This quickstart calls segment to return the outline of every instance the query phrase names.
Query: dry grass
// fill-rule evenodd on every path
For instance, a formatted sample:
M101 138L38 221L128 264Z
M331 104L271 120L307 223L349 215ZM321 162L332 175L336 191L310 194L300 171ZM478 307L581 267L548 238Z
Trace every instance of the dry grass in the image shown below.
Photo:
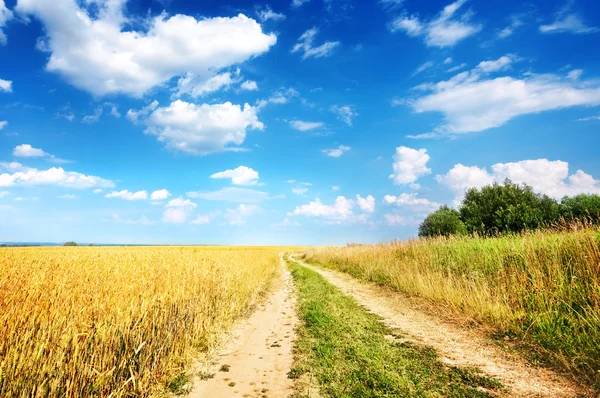
M492 327L501 334L514 336L535 344L543 355L579 377L584 378L591 384L600 387L600 270L600 230L587 228L568 232L532 232L521 235L492 238L446 238L415 240L375 245L354 245L345 247L318 249L308 252L307 260L349 273L359 278L390 286L403 292L425 298Z
M160 392L165 384L170 384L188 366L195 355L211 347L216 337L247 311L279 270L277 248L120 247L116 248L71 248L20 248L0 249L0 397L17 397L146 396Z

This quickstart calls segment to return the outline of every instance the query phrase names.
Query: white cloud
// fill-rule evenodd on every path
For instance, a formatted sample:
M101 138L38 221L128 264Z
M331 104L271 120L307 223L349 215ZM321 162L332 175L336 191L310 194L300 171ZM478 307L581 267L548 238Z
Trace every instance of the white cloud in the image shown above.
M0 45L5 45L7 42L7 38L2 28L7 25L5 24L13 18L13 12L6 7L5 2L4 0L0 0Z
M573 80L577 80L582 76L583 72L583 70L579 69L574 69L576 70L572 70L567 74L567 78Z
M262 100L258 101L257 107L262 108L268 104L276 104L280 105L285 104L289 102L294 98L300 97L300 93L295 89L290 87L291 88L281 88L275 91L271 97L266 100Z
M421 65L414 71L412 75L415 76L421 73L426 70L431 68L434 66L434 62L432 61L427 61Z
M47 66L48 70L62 75L73 85L97 95L120 93L140 97L154 87L166 83L171 79L189 72L208 80L217 71L245 61L268 51L276 42L275 34L264 34L259 23L241 14L231 18L206 18L197 20L193 17L181 14L169 16L165 13L155 17L148 17L141 24L129 19L124 12L128 0L96 1L79 4L72 0L19 0L16 8L19 12L37 17L44 24L47 35L41 47L51 53ZM142 26L146 30L132 31L131 26Z
M151 193L153 194L150 195L150 199L155 201L162 200L166 199L171 196L171 194L168 190L164 189L160 189L162 190L157 190Z
M373 213L375 209L375 200L373 196L369 194L366 198L362 198L360 195L356 195L356 197L357 203L361 210L362 210L368 213Z
M194 220L190 221L190 224L194 224L198 225L209 224L211 221L211 217L208 215L198 215Z
M395 205L400 207L407 206L415 207L423 209L435 209L441 205L437 203L424 198L419 198L417 193L403 193L398 196L390 195L385 195L384 200L385 203L391 205Z
M325 218L332 221L343 221L350 220L353 216L353 209L355 205L354 201L346 198L342 196L338 196L333 205L325 205L318 198L314 201L307 204L296 207L296 209L287 215L299 215Z
M0 79L0 91L3 91L8 93L12 92L12 81ZM0 0L0 8L1 6L1 2L4 0Z
M596 27L590 27L585 24L580 15L571 11L572 1L568 1L566 5L561 10L557 12L554 23L546 25L541 25L539 28L540 32L545 33L563 33L565 32L577 34L586 34L598 32L600 29Z
M180 96L187 94L195 98L216 92L222 89L228 89L231 85L239 82L239 69L237 73L225 72L213 76L207 80L204 76L200 76L190 72L187 73L178 80L177 87L177 92L176 96Z
M396 152L394 156L393 173L388 177L393 180L395 184L400 185L413 184L422 176L430 174L431 170L426 166L430 158L426 149L421 149L417 150L404 146L396 147Z
M386 224L394 226L397 225L407 225L407 220L403 217L399 215L393 214L385 214L384 217Z
M340 157L346 152L351 150L351 147L343 145L339 145L337 148L329 149L325 149L321 151L321 152L330 157L334 157L336 158Z
M224 217L228 224L233 225L241 225L246 224L247 218L255 214L260 211L260 207L255 205L241 204L239 206L233 209L227 209L224 215Z
M31 145L27 144L17 145L13 150L13 156L18 157L44 157L49 155L41 149L37 148L33 148Z
M240 87L242 90L251 91L256 91L259 89L257 84L255 81L247 80L243 82Z
M155 221L151 220L150 220L144 215L138 219L136 220L127 219L123 219L117 214L113 214L112 219L112 221L123 224L128 224L132 225L136 224L147 225L151 225L155 224ZM110 221L105 219L104 219L101 221Z
M392 32L400 30L404 31L408 35L414 37L423 36L427 46L443 47L452 46L464 39L479 32L482 27L478 24L470 23L471 12L465 12L459 18L455 18L456 12L467 0L458 0L446 6L441 12L438 17L430 21L420 21L417 16L403 16L398 18L393 21L390 27Z
M251 168L244 166L240 166L235 169L219 172L211 175L210 178L217 179L230 178L233 185L258 185L259 173Z
M95 194L99 194L103 192L103 189L97 188L98 189L94 189L93 192Z
M299 39L297 45L296 43L290 52L294 53L299 51L303 52L302 59L306 59L311 57L318 58L330 56L335 49L340 45L339 41L332 42L328 41L316 47L313 47L314 40L319 31L315 26L302 34Z
M246 188L228 187L218 191L206 192L188 192L187 196L191 198L195 198L207 200L220 201L236 203L259 203L271 199L268 193L261 191Z
M134 193L127 190L123 190L121 191L113 191L105 195L105 198L121 198L125 200L144 200L148 199L148 195L146 191L138 191Z
M325 123L321 122L316 122L297 120L292 120L294 121L290 121L290 126L295 129L301 131L307 131L312 130L323 127Z
M184 199L180 196L179 198L173 199L168 202L166 206L166 209L163 215L163 222L168 223L177 224L181 224L186 222L188 217L193 211L197 207L196 203L193 202L188 199Z
M600 104L600 83L596 81L570 80L554 75L540 75L528 74L520 78L507 76L490 79L482 78L483 71L505 66L509 64L490 63L479 66L471 71L462 72L449 80L423 86L423 88L433 91L409 103L416 112L442 112L445 118L445 123L428 133L411 136L411 138L428 138L477 132L504 125L513 118L523 115L576 106L594 106Z
M64 194L59 196L59 198L63 199L72 200L79 199L79 197L78 195L68 194Z
M340 187L335 185L334 184L331 188L333 192L334 191L335 193L335 191L339 191Z
M295 194L300 196L304 196L308 191L308 189L306 188L293 188L292 191Z
M352 107L348 105L339 106L335 105L331 107L331 111L337 115L338 120L343 122L349 126L352 126L353 120L358 114L354 111Z
M1 130L8 125L8 122L6 121L0 121L0 130Z
M596 115L598 116L592 116L578 119L578 121L599 121L600 119L600 115Z
M511 21L509 25L504 28L499 32L498 32L497 36L499 39L503 39L508 37L512 35L517 29L524 25L523 19L524 15L520 14L518 15L514 15L510 17Z
M517 162L493 164L491 174L486 169L475 166L468 167L461 164L456 165L444 175L439 175L435 178L441 183L447 186L456 193L455 205L461 200L465 191L472 187L479 188L494 182L502 182L508 178L514 183L530 185L534 191L558 199L566 195L571 196L583 193L593 193L600 194L600 181L585 173L581 170L577 170L574 174L569 175L569 163L560 160L552 161L545 159L525 160Z
M290 4L292 8L293 7L296 8L302 6L304 4L309 2L311 0L292 0Z
M0 191L0 198L3 198L11 193L7 192L9 191Z
M258 108L246 104L242 107L228 102L221 104L205 104L199 105L177 100L166 107L159 107L156 101L139 111L130 110L127 115L132 121L138 121L145 117L144 122L147 126L146 133L155 136L169 148L193 155L204 155L217 152L240 150L239 146L245 141L247 128L262 130L264 126L257 117Z
M28 144L17 145L13 150L13 156L18 157L34 158L39 157L45 157L52 162L57 163L70 163L71 161L58 158L55 156L46 152L39 148L35 148Z
M92 124L98 122L103 112L103 108L101 107L97 107L94 112L93 114L84 116L84 117L81 122L88 124Z
M9 171L2 174L0 174L0 187L7 187L19 185L54 185L69 188L81 189L95 187L113 188L115 184L111 181L95 176L87 175L76 172L68 172L60 167L55 167L45 170L41 170L25 167L16 162L6 164L0 164L1 168ZM11 174L10 171L18 170Z
M284 14L275 12L268 6L265 7L265 8L261 10L257 10L257 14L259 19L261 22L265 22L269 20L278 21L286 19L286 17Z
M461 64L448 69L447 72L453 72L457 71L466 67L468 65L465 63L463 63Z
M505 70L510 68L510 66L515 58L512 54L508 54L503 56L496 60L484 61L480 62L476 68L476 70L485 73L490 73Z
M452 57L447 57L443 62L444 66L445 65L452 63L453 61Z

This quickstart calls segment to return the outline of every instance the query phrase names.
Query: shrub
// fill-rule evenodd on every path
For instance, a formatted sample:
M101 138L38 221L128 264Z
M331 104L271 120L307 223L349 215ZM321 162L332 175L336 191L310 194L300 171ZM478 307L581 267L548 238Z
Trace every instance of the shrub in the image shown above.
M460 218L460 213L456 210L444 205L437 210L427 216L423 222L419 225L419 236L424 237L459 235L465 235L467 231L464 223Z

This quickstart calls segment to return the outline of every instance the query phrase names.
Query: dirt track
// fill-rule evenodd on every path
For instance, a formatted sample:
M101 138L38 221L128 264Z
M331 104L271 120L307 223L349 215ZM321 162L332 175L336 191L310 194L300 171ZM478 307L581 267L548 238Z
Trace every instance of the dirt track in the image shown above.
M282 259L282 277L264 305L234 329L230 337L229 342L219 354L217 362L209 371L214 377L206 380L196 379L190 397L194 398L257 397L287 397L293 393L293 383L287 375L292 365L293 357L292 353L294 334L297 318L295 311L295 299L293 293L293 280ZM228 365L228 371L221 371L222 365Z
M503 396L518 397L572 397L586 395L579 387L550 370L531 367L523 359L505 352L476 331L469 329L463 329L451 324L446 323L418 309L403 295L395 292L390 295L390 290L371 283L362 282L344 273L312 266L296 259L295 261L317 272L347 295L351 296L362 306L381 317L390 328L399 329L402 335L416 344L432 347L437 351L441 361L453 366L466 367L476 367L485 373L498 379L509 390Z

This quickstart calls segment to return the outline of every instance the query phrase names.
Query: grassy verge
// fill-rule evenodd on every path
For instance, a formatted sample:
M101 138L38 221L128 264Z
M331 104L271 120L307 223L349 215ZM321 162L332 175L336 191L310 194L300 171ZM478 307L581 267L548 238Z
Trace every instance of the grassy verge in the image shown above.
M403 292L424 298L455 313L461 314L493 329L496 335L510 337L531 347L536 357L563 369L600 390L600 278L600 229L585 229L567 232L540 231L494 238L445 238L416 240L375 245L355 245L310 251L307 256L308 261L351 274L358 278L389 286Z
M295 263L290 263L298 291L299 313L302 324L299 328L296 344L295 364L290 374L291 378L301 378L309 373L319 382L321 395L327 397L418 397L433 396L456 397L487 397L487 391L501 389L499 382L484 376L473 370L448 367L439 362L433 350L414 346L404 341L380 321L378 317L367 312L351 298L345 295L315 272Z

